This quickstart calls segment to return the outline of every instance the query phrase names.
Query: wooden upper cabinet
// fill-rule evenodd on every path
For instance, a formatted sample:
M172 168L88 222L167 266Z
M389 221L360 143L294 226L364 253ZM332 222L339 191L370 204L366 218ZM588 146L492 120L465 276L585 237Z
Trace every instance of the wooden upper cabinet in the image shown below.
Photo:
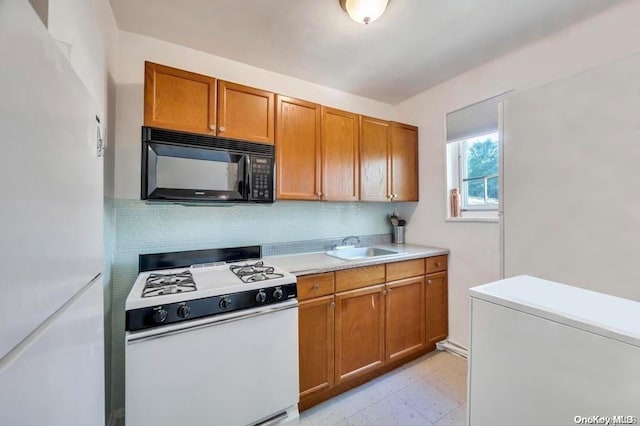
M393 197L393 201L418 201L418 128L414 126L398 123L392 123L391 130L391 153L390 157L391 167L391 193Z
M299 370L300 392L301 397L333 387L334 379L334 298L333 295L299 302Z
M445 339L448 334L448 285L446 272L431 274L426 276L426 291L427 343L429 347L435 347L436 343Z
M390 166L391 123L387 121L361 116L360 123L360 200L365 201L390 201L390 178L389 174Z
M216 79L206 76L177 69L145 61L144 108L144 125L148 126L214 135L216 134Z
M273 93L250 87L224 81L218 81L218 136L270 144L274 144L274 127L275 97Z
M322 107L322 148L321 152L322 174L322 199L329 201L357 201L359 197L359 115L327 107Z
M384 284L341 293L335 294L335 365L336 385L360 376L384 366L385 362L385 328L384 305Z
M321 105L282 96L276 94L276 165L277 177L276 181L277 199L300 200L318 200L320 195L321 175L320 153L321 145Z
M424 276L387 283L386 308L386 356L387 362L392 362L418 352L423 351L426 347L425 320L425 286Z

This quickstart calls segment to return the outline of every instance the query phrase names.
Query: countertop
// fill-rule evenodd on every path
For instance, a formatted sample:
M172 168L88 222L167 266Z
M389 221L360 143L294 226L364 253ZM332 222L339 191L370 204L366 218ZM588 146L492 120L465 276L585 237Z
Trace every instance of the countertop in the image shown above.
M638 302L534 277L522 275L471 288L470 296L563 324L640 347L640 302Z
M264 258L268 263L285 270L297 276L319 273L365 266L375 265L434 256L448 254L450 250L441 248L409 244L382 244L373 246L378 248L392 250L401 252L401 254L395 255L353 260L343 260L329 256L322 252L295 254L280 256L270 256Z

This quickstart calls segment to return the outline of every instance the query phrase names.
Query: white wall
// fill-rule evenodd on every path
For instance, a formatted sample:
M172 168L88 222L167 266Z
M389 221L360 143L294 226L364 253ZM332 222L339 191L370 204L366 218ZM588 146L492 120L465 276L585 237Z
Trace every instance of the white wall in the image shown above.
M119 65L116 79L118 84L117 99L116 198L139 199L140 167L140 127L143 121L143 100L144 62L149 61L215 77L220 79L238 83L338 108L385 119L391 119L393 112L393 106L277 73L258 68L217 56L145 36L122 31L119 37Z
M581 71L624 56L640 51L640 1L632 1L620 5L558 33L501 58L458 76L399 104L396 109L396 119L420 126L420 202L415 210L406 212L410 217L407 237L409 242L442 246L451 249L449 284L449 311L450 339L463 346L468 347L468 288L500 278L499 227L498 223L474 223L446 222L445 136L444 125L446 113L511 89L522 90Z

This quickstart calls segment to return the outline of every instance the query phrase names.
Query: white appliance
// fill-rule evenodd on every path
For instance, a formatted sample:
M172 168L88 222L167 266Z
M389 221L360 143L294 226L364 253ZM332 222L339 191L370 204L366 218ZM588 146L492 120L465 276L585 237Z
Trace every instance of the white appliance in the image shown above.
M104 371L102 257L103 210L102 161L98 154L96 108L91 97L27 1L0 1L0 123L0 179L2 183L0 215L0 353L0 425L76 425L91 426L104 424Z
M471 333L469 367L468 422L469 426L482 426L515 424L523 426L589 424L636 424L640 419L640 303L575 287L527 276L518 276L471 289Z
M264 263L258 259L237 262L261 253L259 246L243 248L140 255L140 273L126 301L126 346L125 350L126 426L172 426L180 424L195 426L226 425L231 426L262 425L292 425L298 423L298 307L295 276ZM207 263L190 266L198 262Z
M634 300L640 301L640 277L638 239L640 232L640 197L638 191L640 156L640 55L636 54L527 91L516 92L506 100L503 107L502 194L502 258L505 277L525 274L561 282Z

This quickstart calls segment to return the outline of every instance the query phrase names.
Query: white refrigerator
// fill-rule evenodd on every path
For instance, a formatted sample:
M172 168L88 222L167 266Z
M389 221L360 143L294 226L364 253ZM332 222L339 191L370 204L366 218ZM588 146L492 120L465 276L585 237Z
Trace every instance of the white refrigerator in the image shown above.
M102 161L98 148L98 128L95 103L34 11L26 0L1 0L0 5L0 181L0 395L0 426L73 425L91 426L104 424L104 372L102 256L103 223Z
M640 301L640 243L640 55L635 54L526 91L516 92L504 102L502 120L503 127L501 200L502 258L504 278L526 274L634 300Z

